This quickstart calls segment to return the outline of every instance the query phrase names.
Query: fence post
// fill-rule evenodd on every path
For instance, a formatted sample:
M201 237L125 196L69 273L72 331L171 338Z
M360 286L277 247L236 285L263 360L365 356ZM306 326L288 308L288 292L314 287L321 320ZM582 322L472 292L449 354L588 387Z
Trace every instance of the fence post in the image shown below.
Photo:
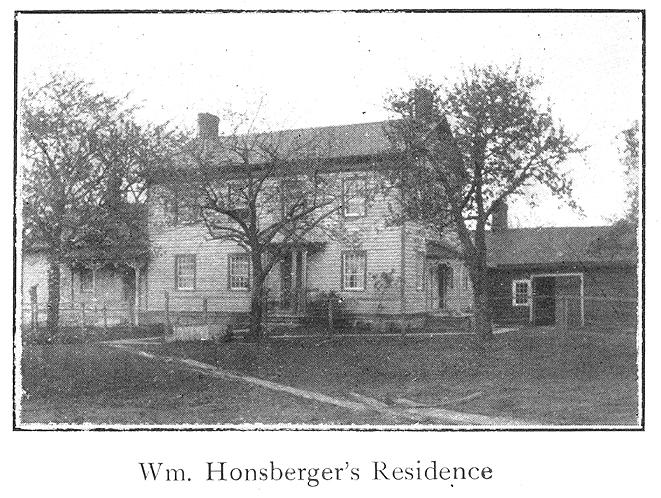
M333 297L332 295L328 297L328 335L333 335L334 332L333 327Z
M166 333L169 334L171 326L169 310L169 295L168 291L164 291L164 302L165 310L166 326L167 330Z
M108 303L104 302L103 307L103 322L104 332L108 333L107 332L108 327L107 312L107 304Z
M205 297L202 300L202 306L203 318L204 322L207 326L209 325L208 308L208 299L209 298Z
M84 336L85 334L85 303L83 302L81 302L81 321L80 319L81 332Z

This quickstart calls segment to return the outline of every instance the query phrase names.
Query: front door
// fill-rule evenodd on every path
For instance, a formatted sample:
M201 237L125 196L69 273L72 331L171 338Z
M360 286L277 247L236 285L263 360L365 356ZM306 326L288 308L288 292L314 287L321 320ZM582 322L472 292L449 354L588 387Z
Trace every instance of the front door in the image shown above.
M122 284L124 297L124 301L127 303L128 313L128 318L131 323L135 322L134 321L135 305L135 291L136 287L135 276L135 270L130 270L128 269L123 272L122 277Z
M533 301L533 325L551 325L555 324L555 277L533 277L533 291L532 295Z
M438 309L445 309L446 299L446 281L447 269L446 265L441 264L437 268L438 295Z
M299 251L294 253L288 253L280 263L280 285L281 295L280 299L283 308L289 309L294 312L298 312L299 298L300 290L302 286L302 257Z

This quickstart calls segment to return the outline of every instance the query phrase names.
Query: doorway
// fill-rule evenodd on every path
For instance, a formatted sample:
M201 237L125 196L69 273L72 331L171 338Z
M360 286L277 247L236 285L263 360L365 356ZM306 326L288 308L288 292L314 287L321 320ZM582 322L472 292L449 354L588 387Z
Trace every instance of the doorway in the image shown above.
M448 295L449 291L453 286L453 268L447 264L441 263L437 266L436 277L438 298L437 307L439 309L447 309L448 303Z
M555 309L555 302L556 280L554 276L545 276L541 277L536 277L532 279L532 288L533 325L554 325L556 316Z
M293 312L298 312L300 297L300 293L303 283L303 257L300 251L287 253L280 263L280 301L282 308L289 310Z

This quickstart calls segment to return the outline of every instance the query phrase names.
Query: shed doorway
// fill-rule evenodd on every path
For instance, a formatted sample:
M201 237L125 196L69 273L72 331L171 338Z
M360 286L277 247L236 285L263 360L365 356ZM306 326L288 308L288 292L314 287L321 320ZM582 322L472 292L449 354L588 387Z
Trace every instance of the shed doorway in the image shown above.
M533 324L538 326L555 324L555 277L545 276L543 277L537 277L532 279L532 288Z
M573 327L583 326L584 320L584 285L582 273L550 274L532 275L532 301L530 322L534 325L557 325Z

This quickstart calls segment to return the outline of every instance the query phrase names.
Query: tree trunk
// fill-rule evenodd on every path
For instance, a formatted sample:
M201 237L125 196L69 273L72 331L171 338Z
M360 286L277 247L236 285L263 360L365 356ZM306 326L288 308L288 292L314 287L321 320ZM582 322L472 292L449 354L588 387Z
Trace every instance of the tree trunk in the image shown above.
M488 276L486 264L471 268L470 274L473 286L474 320L475 332L481 340L488 340L492 338L493 334L491 320L491 309L489 301Z
M252 342L256 342L260 340L262 334L263 324L262 325L263 317L263 303L261 286L260 288L255 285L252 290L251 295L251 302L249 326L249 331L247 339Z
M48 290L47 313L47 320L46 324L48 336L52 338L56 335L58 330L59 316L60 290L60 267L58 262L52 261L51 260L48 272Z
M263 328L264 305L263 296L264 279L261 254L253 252L251 258L252 273L251 300L248 340L253 342L257 342L261 339Z

